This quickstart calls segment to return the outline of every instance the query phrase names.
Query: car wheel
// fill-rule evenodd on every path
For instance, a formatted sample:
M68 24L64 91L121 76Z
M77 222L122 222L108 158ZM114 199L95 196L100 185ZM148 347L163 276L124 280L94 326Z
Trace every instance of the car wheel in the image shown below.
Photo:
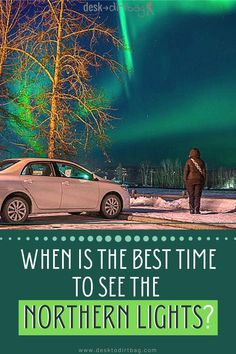
M103 200L101 206L101 213L105 218L109 218L110 219L118 217L122 209L122 205L120 197L114 194L108 194Z
M28 217L30 211L28 202L24 199L16 196L11 198L5 202L2 211L2 220L8 223L18 224L26 221Z

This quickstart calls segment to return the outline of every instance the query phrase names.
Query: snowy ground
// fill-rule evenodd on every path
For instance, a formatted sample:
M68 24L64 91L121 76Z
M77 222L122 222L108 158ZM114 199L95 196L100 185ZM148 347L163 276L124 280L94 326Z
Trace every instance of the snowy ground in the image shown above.
M202 203L202 215L190 215L188 209L188 199L182 198L172 201L167 201L159 197L140 197L136 199L131 199L131 211L121 214L121 220L110 221L102 218L96 215L86 215L74 216L66 214L43 215L30 217L28 224L18 226L4 225L0 225L0 229L77 229L81 230L88 229L114 229L118 230L123 229L189 229L207 229L236 228L236 199L231 199L203 198Z
M163 219L167 221L175 222L201 224L203 224L201 228L206 224L210 225L223 226L230 228L236 228L236 199L202 198L201 215L191 215L188 210L188 198L181 198L170 202L158 197L159 198L151 197L150 198L144 197L140 197L136 199L131 199L131 203L132 215L141 217L150 218L150 222L153 219Z
M131 207L140 207L147 206L157 210L166 210L175 211L184 210L188 210L188 198L180 198L176 200L172 201L167 201L163 198L159 197L139 197L136 199L131 198ZM221 199L215 198L202 198L201 209L204 212L220 213L231 212L236 211L236 199L220 198Z

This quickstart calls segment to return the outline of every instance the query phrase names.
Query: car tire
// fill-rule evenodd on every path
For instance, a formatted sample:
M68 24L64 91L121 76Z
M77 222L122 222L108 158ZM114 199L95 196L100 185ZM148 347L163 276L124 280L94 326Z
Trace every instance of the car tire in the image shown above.
M114 194L108 194L103 200L101 204L101 212L102 216L108 219L112 219L117 218L122 210L122 204L121 199L118 195Z
M16 196L7 200L4 204L2 210L1 216L3 221L7 223L16 224L20 224L25 222L29 216L30 210L28 202L23 198L21 197Z

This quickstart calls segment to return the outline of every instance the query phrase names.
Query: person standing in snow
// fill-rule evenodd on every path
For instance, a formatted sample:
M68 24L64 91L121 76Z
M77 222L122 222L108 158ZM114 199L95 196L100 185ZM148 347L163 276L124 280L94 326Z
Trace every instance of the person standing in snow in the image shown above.
M184 170L184 181L189 197L189 206L191 214L200 214L200 206L202 191L205 183L206 177L206 169L204 161L200 157L200 152L198 148L194 148L189 152L189 157L185 165Z

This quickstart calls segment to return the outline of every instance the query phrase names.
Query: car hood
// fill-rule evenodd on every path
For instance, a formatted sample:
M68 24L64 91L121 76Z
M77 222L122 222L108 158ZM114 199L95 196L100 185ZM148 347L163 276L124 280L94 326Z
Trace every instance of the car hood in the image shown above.
M121 186L119 184L107 179L100 177L96 175L94 175L97 180L104 183L111 184L118 186Z

